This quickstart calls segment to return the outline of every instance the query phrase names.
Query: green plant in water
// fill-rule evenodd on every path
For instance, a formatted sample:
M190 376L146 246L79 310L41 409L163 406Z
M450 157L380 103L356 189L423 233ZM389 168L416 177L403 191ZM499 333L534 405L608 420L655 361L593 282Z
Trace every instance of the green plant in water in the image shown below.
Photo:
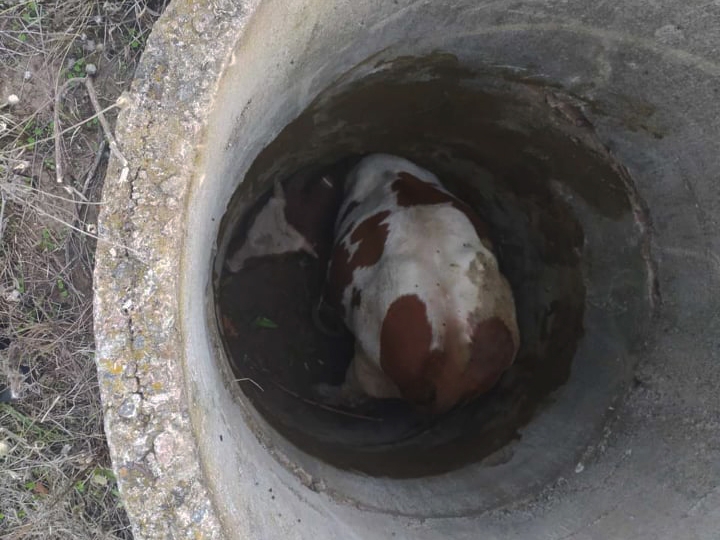
M278 327L277 323L266 317L259 316L253 321L253 325L260 328L276 329Z

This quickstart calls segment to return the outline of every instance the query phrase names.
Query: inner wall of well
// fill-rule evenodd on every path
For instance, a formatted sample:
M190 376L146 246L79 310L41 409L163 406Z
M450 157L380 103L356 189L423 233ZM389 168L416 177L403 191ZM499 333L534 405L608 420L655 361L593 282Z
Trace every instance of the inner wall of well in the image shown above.
M220 234L233 250L247 225L247 216L275 178L287 179L299 171L311 175L346 159L373 152L395 153L435 172L450 190L475 208L491 225L500 266L513 287L522 342L518 359L494 390L478 401L441 418L422 418L398 403L387 403L355 417L317 407L310 389L315 382L340 382L352 350L346 342L320 345L321 363L304 348L313 339L309 311L315 294L314 285L323 271L312 259L299 255L261 264L234 276L221 274L216 288L220 325L224 330L225 346L245 395L270 425L300 449L337 467L385 477L415 477L439 474L481 460L520 436L522 429L570 376L573 359L581 339L608 339L583 326L587 296L586 224L625 223L631 210L625 184L607 158L575 136L584 119L577 117L566 131L546 97L554 89L515 80L503 73L469 72L447 55L438 54L420 59L404 59L374 66L370 73L353 82L326 90L260 153L231 201ZM627 288L644 288L643 264L634 246L624 246ZM250 328L259 315L273 321L278 328Z

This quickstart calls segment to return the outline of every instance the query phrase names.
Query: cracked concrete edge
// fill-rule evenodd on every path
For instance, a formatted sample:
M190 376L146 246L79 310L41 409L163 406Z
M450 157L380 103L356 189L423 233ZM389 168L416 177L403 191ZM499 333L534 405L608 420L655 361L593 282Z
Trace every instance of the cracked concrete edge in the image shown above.
M105 181L99 233L94 280L94 324L97 366L107 437L125 508L130 516L136 538L175 538L216 539L225 536L205 482L192 425L186 392L181 333L177 319L180 264L185 225L185 205L214 92L235 43L259 1L218 0L212 1L175 0L155 25L130 91L124 94L115 134L121 151L129 164L126 172L117 158L111 159Z

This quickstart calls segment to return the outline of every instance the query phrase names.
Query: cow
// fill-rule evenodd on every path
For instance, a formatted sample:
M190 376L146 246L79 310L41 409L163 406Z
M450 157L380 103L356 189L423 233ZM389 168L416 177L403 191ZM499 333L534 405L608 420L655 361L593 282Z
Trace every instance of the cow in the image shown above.
M251 259L275 255L302 252L320 260L321 268L326 262L333 244L333 226L342 197L342 178L335 167L327 169L321 173L303 171L294 175L284 182L275 179L271 197L259 210L248 229L242 245L225 262L226 269L233 273L242 270Z
M351 406L371 398L401 398L425 413L441 414L490 390L514 361L520 344L512 289L498 267L487 225L470 207L451 194L432 173L403 158L386 154L372 154L362 159L348 174L343 187L344 192L334 229L335 243L330 258L322 300L336 311L355 338L355 352L341 386L318 385L317 392L328 404Z

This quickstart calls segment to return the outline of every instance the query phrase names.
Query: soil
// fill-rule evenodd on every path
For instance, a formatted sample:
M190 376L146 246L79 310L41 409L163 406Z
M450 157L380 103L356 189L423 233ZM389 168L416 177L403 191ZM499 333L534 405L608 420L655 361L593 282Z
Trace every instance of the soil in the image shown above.
M88 64L95 65L94 85L101 108L109 107L129 85L146 36L162 4L141 2L84 3L12 2L0 9L0 189L3 206L0 239L0 403L0 430L13 440L10 452L2 456L4 474L0 474L0 537L133 538L110 465L102 424L102 413L93 359L92 310L94 252L101 187L107 161L105 138L84 85L72 83L63 93L57 123L54 117L56 91L70 78L82 77ZM58 160L64 165L63 183L55 181ZM104 113L112 129L117 110L111 108ZM60 153L56 152L54 134L62 130ZM10 95L17 95L17 104L6 103Z
M312 386L319 382L339 384L344 380L345 371L352 357L354 344L352 336L346 332L335 338L324 334L312 322L312 310L319 298L321 284L318 278L322 271L317 260L305 254L291 254L281 256L265 257L251 261L250 265L234 276L226 277L220 296L223 329L233 357L242 359L243 376L251 378L264 388L273 386L290 391L306 399L313 399Z

